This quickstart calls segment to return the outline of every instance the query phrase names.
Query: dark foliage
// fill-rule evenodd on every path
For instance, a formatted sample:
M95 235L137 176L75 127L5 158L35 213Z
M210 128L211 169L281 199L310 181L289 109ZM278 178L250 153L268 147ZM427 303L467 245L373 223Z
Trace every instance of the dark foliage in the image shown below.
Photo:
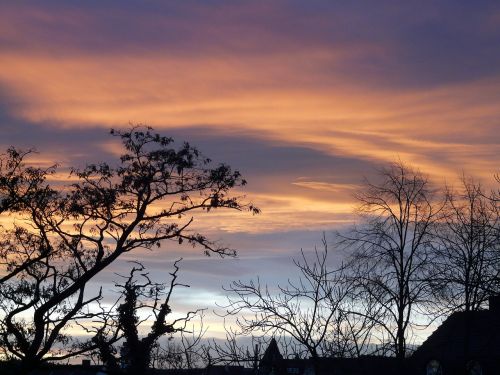
M0 246L1 275L0 284L0 345L5 355L18 358L27 370L44 361L63 359L95 349L101 335L107 336L105 324L109 322L108 311L89 307L99 305L103 292L88 296L87 283L123 254L140 248L147 249L161 246L165 241L186 242L192 245L200 245L207 254L234 255L234 251L209 240L205 235L189 230L194 218L193 214L221 208L259 212L254 206L241 203L241 198L229 195L231 189L246 184L238 171L233 171L226 165L211 167L209 160L201 156L198 150L186 143L175 149L172 139L153 133L150 128L135 127L125 132L112 131L112 135L120 139L126 151L116 167L103 163L72 171L72 179L77 181L69 186L51 186L47 179L57 168L41 169L28 166L25 160L30 153L10 149L0 160L0 214L10 219L10 225L1 228L2 234ZM73 324L89 320L97 322L92 330L98 339L77 343L64 332Z

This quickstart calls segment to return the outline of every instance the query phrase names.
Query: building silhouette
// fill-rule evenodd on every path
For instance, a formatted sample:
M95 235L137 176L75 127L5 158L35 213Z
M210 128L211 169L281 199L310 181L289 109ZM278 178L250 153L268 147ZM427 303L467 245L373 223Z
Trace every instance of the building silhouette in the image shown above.
M212 366L202 369L152 370L151 373L157 375L379 375L500 375L500 295L489 299L489 310L453 312L411 356L402 360L393 357L373 356L362 356L358 358L319 358L313 363L312 359L284 358L280 352L276 339L272 339L259 363L257 368L245 368L241 366ZM82 366L68 366L60 365L32 371L32 375L94 375L103 369L99 366L92 366L86 361ZM0 374L16 374L15 368L2 367L0 363Z
M489 309L485 310L453 313L445 320L411 356L403 360L389 357L373 356L364 356L357 358L321 358L314 364L311 359L287 359L283 358L274 339L270 343L260 363L259 370L259 375L316 375L348 375L399 375L403 374L414 375L500 375L500 296L496 296L489 299Z

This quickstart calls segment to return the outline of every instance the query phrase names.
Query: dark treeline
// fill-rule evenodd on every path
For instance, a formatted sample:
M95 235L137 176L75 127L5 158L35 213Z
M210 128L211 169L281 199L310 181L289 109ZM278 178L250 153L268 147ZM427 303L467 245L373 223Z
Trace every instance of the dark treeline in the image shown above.
M26 160L32 152L9 149L0 161L0 214L4 220L0 230L0 347L2 359L16 366L16 373L27 373L43 364L85 354L107 365L111 370L140 373L150 368L192 368L227 363L256 367L272 337L277 340L284 356L317 359L321 357L357 357L368 354L406 358L418 342L418 331L456 311L476 311L486 307L489 296L500 292L500 192L488 190L471 177L463 176L458 186L435 187L422 172L401 163L395 163L380 171L376 181L366 181L356 194L358 219L355 226L337 233L330 239L324 236L321 246L312 253L304 252L294 262L298 275L282 285L264 285L260 280L236 281L225 287L227 294L224 315L236 323L227 327L226 340L204 339L203 310L190 311L182 318L170 319L173 289L184 286L176 281L182 262L176 262L168 280L152 280L142 264L132 263L129 274L118 276L115 286L121 293L112 307L103 305L103 291L92 294L88 287L93 278L122 255L140 248L152 249L167 241L200 246L207 255L235 256L235 252L189 229L196 213L218 209L248 210L258 214L258 209L231 194L231 190L246 183L239 173L226 165L214 166L188 143L175 148L172 139L152 133L149 128L134 128L125 132L112 132L122 140L126 152L114 167L105 163L72 171L72 183L68 186L53 186L48 182L56 167L44 169L29 166ZM74 327L86 330L88 339L78 340L67 333ZM342 254L342 264L332 264L331 253Z

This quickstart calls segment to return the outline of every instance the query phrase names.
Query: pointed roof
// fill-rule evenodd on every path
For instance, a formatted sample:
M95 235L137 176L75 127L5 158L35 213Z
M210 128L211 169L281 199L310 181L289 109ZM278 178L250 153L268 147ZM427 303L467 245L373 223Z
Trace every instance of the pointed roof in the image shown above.
M273 364L275 362L283 359L283 357L280 352L276 341L274 337L273 337L270 342L261 360L260 361L260 366L269 366Z

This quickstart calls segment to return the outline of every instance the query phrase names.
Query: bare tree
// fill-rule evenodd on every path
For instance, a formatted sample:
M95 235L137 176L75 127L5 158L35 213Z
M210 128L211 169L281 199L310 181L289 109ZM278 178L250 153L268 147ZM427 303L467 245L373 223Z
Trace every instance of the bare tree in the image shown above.
M252 335L248 336L242 336L235 328L228 325L224 321L225 334L225 338L222 340L211 339L207 344L205 350L208 355L209 365L216 365L220 364L229 365L235 365L247 367L251 367L257 372L259 362L265 350L271 339L270 337L265 335L259 336Z
M167 318L171 311L171 297L175 288L180 286L189 287L177 281L179 268L178 264L180 260L174 262L174 271L170 273L171 279L170 284L158 283L152 281L142 264L136 262L128 276L121 276L126 280L123 284L117 283L116 285L121 291L121 302L117 307L118 328L122 331L123 341L120 352L120 360L129 374L146 373L151 362L151 356L154 350L159 344L159 339L163 336L185 331L187 323L195 316L200 313L200 310L190 311L183 317L167 322ZM105 350L101 352L103 361L110 353L118 351L111 349L112 345L102 346ZM147 322L152 324L147 333L141 333L142 324Z
M436 236L433 265L433 271L430 279L434 288L438 304L447 313L459 310L472 311L481 309L488 300L488 297L500 291L499 277L500 273L500 253L499 249L500 209L499 202L485 194L481 185L470 178L463 176L460 190L447 189L447 202L439 225L434 235Z
M314 261L308 260L304 252L301 252L301 260L293 260L299 274L298 280L289 280L285 286L278 286L276 292L266 286L261 285L259 279L247 282L235 281L226 289L230 293L226 310L229 315L241 314L236 322L244 335L259 332L279 336L290 337L304 349L316 364L318 358L322 355L328 354L321 351L327 347L326 342L334 343L332 335L335 331L333 327L342 311L341 307L348 295L349 289L345 281L343 269L330 270L327 265L328 253L328 246L325 238L323 238L323 248L320 252L317 248L314 253Z
M430 291L425 277L428 264L432 238L432 227L441 211L441 205L433 201L434 195L427 179L418 171L401 163L396 163L380 172L381 182L377 184L366 182L365 188L356 195L359 205L358 210L362 217L362 223L352 229L349 233L341 235L341 243L352 250L350 264L354 276L357 281L358 299L368 301L373 305L365 315L372 320L382 344L389 339L392 353L399 358L404 358L408 352L408 344L415 326L415 314L419 306L427 302Z
M372 344L374 340L374 330L375 324L372 318L368 318L375 316L375 305L372 301L365 299L359 299L355 289L353 287L339 309L339 313L335 316L335 321L332 325L332 331L327 340L323 342L321 352L325 355L332 357L351 358L359 357L363 355L378 354ZM347 279L346 283L354 286L356 281Z
M94 319L95 313L89 308L103 297L100 292L89 296L86 289L87 283L123 254L140 248L151 249L167 241L184 242L202 246L207 254L234 255L234 251L209 240L205 235L188 230L195 218L190 214L222 208L258 212L254 206L242 204L240 199L229 195L230 189L245 184L238 171L232 171L226 164L210 168L210 161L187 143L176 149L171 138L152 133L149 128L134 128L129 131L111 133L120 138L126 151L116 168L104 163L72 171L75 184L63 187L51 187L44 178L50 172L26 167L23 163L23 154L11 152L2 166L2 178L0 182L4 212L15 212L17 219L12 220L13 227L4 228L0 254L2 262L0 290L0 336L3 349L21 361L25 372L44 361L64 359L96 348L91 341L86 345L69 345L70 338L65 333L70 325L76 321Z
M209 361L208 358L207 347L203 341L204 336L208 328L204 324L205 310L199 310L196 316L192 316L189 321L191 324L189 328L185 323L175 337L170 337L166 343L158 343L154 349L152 356L152 368L175 369L190 369L206 367ZM195 326L195 317L197 323Z

